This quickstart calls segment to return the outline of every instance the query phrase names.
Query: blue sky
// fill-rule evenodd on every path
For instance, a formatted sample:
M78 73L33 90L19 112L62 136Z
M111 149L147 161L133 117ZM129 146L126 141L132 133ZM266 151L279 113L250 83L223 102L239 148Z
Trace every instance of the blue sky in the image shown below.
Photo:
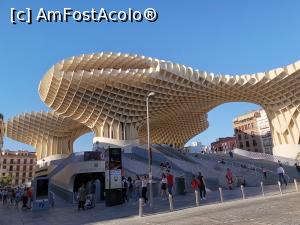
M30 0L24 1L0 0L0 63L1 69L0 110L7 119L23 112L49 110L40 99L37 90L39 82L46 71L55 63L65 58L80 54L107 51L129 53L135 53L156 58L169 60L191 66L196 69L204 70L216 73L231 74L251 73L268 70L277 67L288 64L300 59L300 46L299 42L300 32L300 1L264 0L229 0L225 1L213 0L173 1L149 0L99 1L84 0L62 1ZM153 23L146 22L138 23L35 23L31 25L23 24L11 25L10 20L10 8L25 9L27 6L35 12L42 7L48 10L59 10L68 7L78 10L87 10L104 7L110 10L125 10L131 8L138 10L143 10L149 7L155 8L159 15L159 19ZM207 144L220 136L228 136L233 134L232 119L236 116L259 107L248 103L228 103L220 106L211 111L208 115L210 126L207 131L193 138ZM75 151L91 149L92 133L80 138L75 144ZM5 148L14 149L33 149L28 146L5 138Z

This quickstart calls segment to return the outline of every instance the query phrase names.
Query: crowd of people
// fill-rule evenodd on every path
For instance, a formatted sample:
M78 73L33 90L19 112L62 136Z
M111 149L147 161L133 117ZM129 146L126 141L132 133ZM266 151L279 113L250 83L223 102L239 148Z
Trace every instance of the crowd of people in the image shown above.
M138 203L139 198L142 198L144 202L144 205L146 205L150 202L147 196L149 183L149 177L146 175L142 176L136 175L134 180L130 177L127 178L123 176L122 179L122 184L123 202L131 202L134 204ZM169 194L173 195L174 176L171 174L170 170L166 170L166 172L163 172L161 177L160 186L161 193L160 193L163 200L167 200ZM165 168L171 168L167 166L166 166Z
M30 209L32 206L32 192L31 188L27 187L20 187L12 188L10 187L0 188L0 201L2 202L3 206L19 208L21 204L21 208L24 209Z

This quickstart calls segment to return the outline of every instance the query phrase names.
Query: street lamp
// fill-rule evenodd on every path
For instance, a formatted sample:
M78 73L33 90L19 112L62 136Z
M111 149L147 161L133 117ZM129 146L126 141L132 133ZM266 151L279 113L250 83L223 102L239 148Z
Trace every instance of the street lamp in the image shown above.
M147 132L148 150L148 166L149 178L150 190L149 188L150 194L149 192L150 200L150 207L154 206L153 205L153 195L152 178L152 161L151 156L152 158L150 143L150 136L149 119L149 97L154 96L155 94L154 92L150 92L147 96L146 100L147 116Z

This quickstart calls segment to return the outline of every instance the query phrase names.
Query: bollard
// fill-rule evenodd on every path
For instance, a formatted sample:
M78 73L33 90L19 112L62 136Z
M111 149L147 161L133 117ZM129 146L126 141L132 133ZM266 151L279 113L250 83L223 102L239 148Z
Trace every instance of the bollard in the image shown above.
M150 177L149 175L149 205L152 209L153 205L153 186L152 173L150 174L149 172Z
M263 198L265 196L264 189L263 182L259 183L261 184L261 189Z
M169 199L170 211L173 211L174 207L173 209L173 197L170 193L169 195Z
M220 188L219 186L219 190L221 203L223 203L224 199L223 198L223 194L221 186Z
M279 180L278 183L280 194L282 197L282 193L281 184Z
M139 198L139 216L142 217L143 215L143 209L144 199L143 198Z
M294 181L296 192L299 192L298 187L297 180L295 178Z
M244 186L242 184L241 186L242 198L245 199Z
M195 196L196 206L200 206L199 195L199 191L197 190L195 190Z

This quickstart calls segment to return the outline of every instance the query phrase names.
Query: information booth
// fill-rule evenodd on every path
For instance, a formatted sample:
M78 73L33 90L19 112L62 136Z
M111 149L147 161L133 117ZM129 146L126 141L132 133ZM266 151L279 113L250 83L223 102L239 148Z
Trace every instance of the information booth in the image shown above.
M45 210L49 209L49 186L49 181L48 177L37 177L32 181L33 199L33 205L32 210L34 211Z
M106 164L105 179L105 196L106 206L111 206L118 205L123 203L122 190L122 153L121 148L108 148L106 151Z

